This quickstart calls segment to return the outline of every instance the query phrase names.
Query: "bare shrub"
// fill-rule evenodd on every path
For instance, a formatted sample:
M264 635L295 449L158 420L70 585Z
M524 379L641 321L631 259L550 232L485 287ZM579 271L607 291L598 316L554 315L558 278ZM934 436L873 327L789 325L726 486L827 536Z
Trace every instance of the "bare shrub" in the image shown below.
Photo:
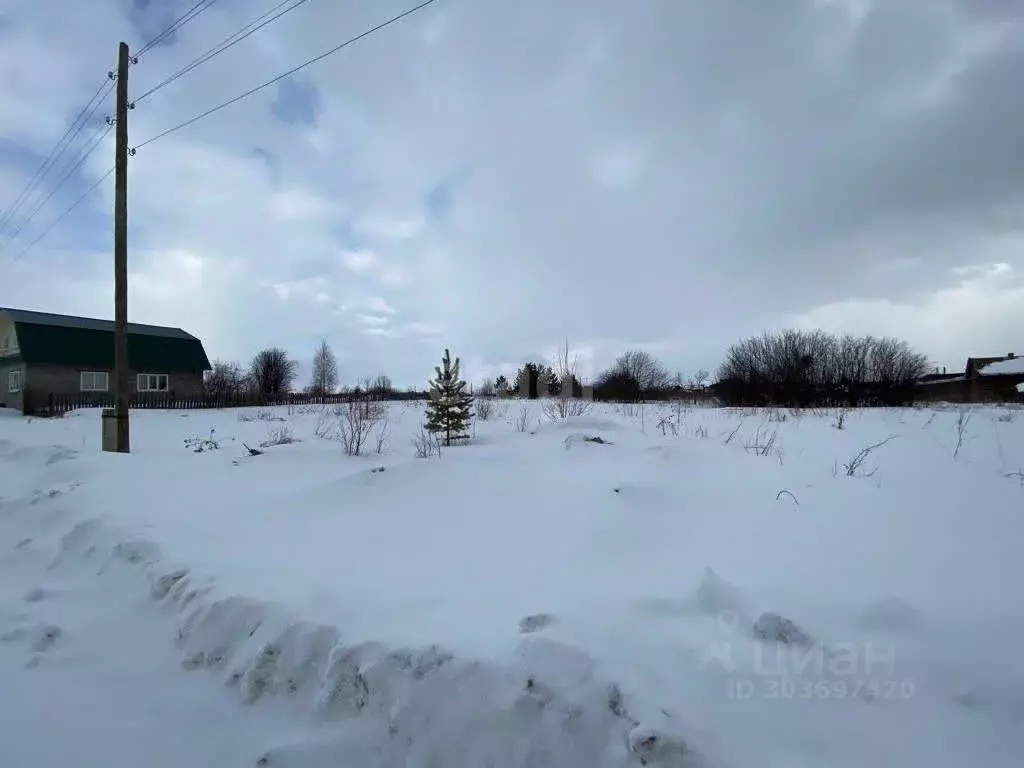
M265 448L273 446L291 444L299 441L294 436L292 427L287 425L283 425L278 427L273 428L269 431L267 439L260 443L260 447Z
M869 445L862 449L844 464L845 475L850 477L860 474L865 477L870 477L875 474L877 468L865 473L862 469L869 456L876 450L897 437L893 435L879 442Z
M208 437L191 437L184 440L185 446L196 453L200 453L220 449L220 444L225 439L217 439L215 436L215 428L211 428L210 433Z
M671 416L667 416L661 418L657 423L656 428L661 432L662 436L666 436L667 432L670 431L675 435L679 433L675 422L673 421Z
M1011 423L1015 421L1016 415L1016 411L1008 410L996 417L996 422L1007 423Z
M379 422L376 436L375 449L375 453L379 455L383 452L387 442L388 429L389 425L389 417L387 409L384 408L382 417Z
M725 437L724 444L728 445L733 441L739 432L743 425L742 421Z
M336 408L335 413L338 419L337 424L337 439L341 442L346 455L355 456L361 455L364 445L376 426L386 417L386 406L378 401L370 399L353 399L345 405Z
M628 418L637 418L641 413L641 407L639 403L627 402L629 403L624 403L618 406L618 411L624 416Z
M545 400L542 406L542 411L549 420L556 421L585 415L590 411L592 403L580 398L568 397L560 395L556 397Z
M556 421L584 415L590 411L592 403L582 398L583 389L578 376L578 357L570 354L568 339L558 348L554 365L549 368L557 385L554 399L546 400L541 410L549 420Z
M320 407L316 424L314 427L314 435L321 439L331 439L335 436L337 421L331 410L326 407Z
M927 357L912 350L906 342L892 338L837 336L820 331L807 331L790 329L741 340L731 347L718 371L718 394L725 402L737 404L761 403L766 399L773 403L805 406L839 402L852 406L884 403L893 405L912 401L915 394L915 381L928 370Z
M836 414L833 422L832 427L838 430L842 430L845 428L846 418L848 414L848 410L839 410Z
M971 414L966 410L960 410L958 414L956 425L957 439L955 448L953 454L953 458L956 459L962 447L966 429L970 422L971 418Z
M515 427L517 432L523 433L527 431L527 429L529 418L529 407L523 406L516 418L515 423Z
M682 399L678 398L673 401L673 409L676 427L680 426L683 414L686 410L686 407Z
M222 400L240 395L245 389L245 376L240 365L232 362L217 360L212 363L212 369L204 373L203 389L205 395L217 400Z
M695 437L702 439L707 439L709 434L706 426L700 425L694 430Z
M422 426L417 433L411 437L411 442L415 450L415 454L417 458L427 458L434 455L441 456L441 451L440 438L430 433Z
M478 396L475 401L475 415L482 421L489 421L494 412L494 400L489 396Z
M764 425L759 426L752 443L748 443L744 447L747 452L753 452L761 456L767 456L771 454L775 446L778 432L773 430L769 435L768 428Z

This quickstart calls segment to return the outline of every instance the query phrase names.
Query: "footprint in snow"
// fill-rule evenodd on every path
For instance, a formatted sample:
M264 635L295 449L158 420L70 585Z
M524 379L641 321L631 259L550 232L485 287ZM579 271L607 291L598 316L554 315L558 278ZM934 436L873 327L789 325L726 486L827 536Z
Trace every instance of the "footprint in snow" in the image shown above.
M37 653L44 653L54 646L63 635L63 631L59 626L51 624L42 624L37 626L30 632L30 644L33 651Z
M24 595L23 600L29 603L36 603L42 601L47 596L47 592L41 587L38 586L31 589Z

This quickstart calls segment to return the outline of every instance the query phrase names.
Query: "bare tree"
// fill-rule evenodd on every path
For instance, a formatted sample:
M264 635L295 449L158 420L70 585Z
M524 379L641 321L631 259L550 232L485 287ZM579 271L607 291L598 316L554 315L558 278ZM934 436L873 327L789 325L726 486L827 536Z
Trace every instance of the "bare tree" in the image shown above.
M663 389L669 384L671 377L664 365L649 352L639 349L632 349L619 356L610 369L601 374L598 381L598 387L606 397L636 402L642 400L648 395Z
M339 379L337 361L332 349L324 338L314 354L312 380L310 391L316 394L324 394L336 392Z
M241 368L237 363L217 360L213 362L211 370L204 375L204 391L206 395L215 398L223 398L241 394L245 389L245 377Z
M271 347L263 350L256 354L250 363L249 376L252 388L256 393L270 397L278 397L289 392L296 377L298 365L296 361L289 359L286 351L278 347Z
M710 378L711 374L707 369L699 368L693 375L690 380L690 384L695 390L702 390Z
M379 397L385 397L393 392L392 380L386 374L380 373L372 380L366 379L364 389L369 392Z
M578 370L578 356L570 354L568 338L563 345L559 347L552 370L559 384L559 391L556 397L545 402L543 409L545 416L553 421L586 414L590 409L591 403L582 399L582 387L577 376Z
M928 369L926 357L912 350L906 342L891 338L836 336L820 331L809 332L791 329L775 333L766 333L737 342L729 350L718 372L719 393L727 402L747 404L770 402L794 406L829 405L895 404L913 399L915 381Z

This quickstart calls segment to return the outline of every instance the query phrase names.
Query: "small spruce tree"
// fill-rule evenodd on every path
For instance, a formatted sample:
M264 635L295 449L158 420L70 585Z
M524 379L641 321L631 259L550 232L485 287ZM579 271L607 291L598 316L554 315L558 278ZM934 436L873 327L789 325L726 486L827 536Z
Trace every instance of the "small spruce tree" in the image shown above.
M466 382L459 378L460 358L451 361L449 350L445 349L441 366L435 366L436 378L430 382L429 402L426 412L427 418L426 429L431 433L444 435L446 445L450 445L452 437L464 434L468 429L473 398L466 390Z

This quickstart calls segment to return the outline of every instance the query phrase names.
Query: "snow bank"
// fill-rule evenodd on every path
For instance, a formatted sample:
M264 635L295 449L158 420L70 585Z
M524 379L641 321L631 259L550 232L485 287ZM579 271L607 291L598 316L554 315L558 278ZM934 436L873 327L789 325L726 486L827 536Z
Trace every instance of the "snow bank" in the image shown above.
M662 725L642 724L630 715L619 688L601 677L595 660L578 649L546 638L524 637L506 664L459 658L436 644L402 648L379 642L349 641L337 627L303 621L285 606L240 596L223 596L214 581L166 563L159 545L141 538L123 538L96 520L80 523L62 537L51 568L73 567L79 558L95 562L100 572L128 565L147 577L151 596L176 618L175 640L184 670L204 670L218 676L245 705L276 698L319 719L352 725L332 740L280 747L264 755L265 765L335 765L340 755L357 763L387 766L443 764L447 766L516 765L612 766L626 764L632 756L644 756L650 764L671 765L688 753L685 741ZM39 649L60 635L59 627L34 627L31 640Z
M183 667L219 679L248 710L282 709L325 727L266 747L264 765L457 765L534 766L716 765L955 766L972 759L990 766L1017 765L1024 741L1015 723L1024 711L1024 670L1016 644L1024 625L1015 585L1020 583L1021 487L1007 476L1024 463L1022 424L977 409L958 452L957 413L895 409L849 413L839 429L833 414L656 408L625 415L606 409L523 433L501 421L480 424L477 443L444 450L441 458L415 460L407 438L422 419L419 406L395 406L388 450L368 457L344 457L336 444L314 438L316 414L282 414L301 441L246 458L238 446L258 443L270 426L229 413L134 413L131 456L98 453L99 417L88 412L52 422L13 422L0 438L0 537L0 570L24 580L9 616L0 604L0 629L26 648L48 636L56 650L73 644L59 620L26 618L29 593L46 603L50 574L114 580L142 575ZM182 447L185 438L211 430L224 440L221 449L195 454ZM49 570L23 576L27 548L53 546ZM891 438L849 477L843 468L857 452ZM676 433L654 430L659 417L678 418Z

